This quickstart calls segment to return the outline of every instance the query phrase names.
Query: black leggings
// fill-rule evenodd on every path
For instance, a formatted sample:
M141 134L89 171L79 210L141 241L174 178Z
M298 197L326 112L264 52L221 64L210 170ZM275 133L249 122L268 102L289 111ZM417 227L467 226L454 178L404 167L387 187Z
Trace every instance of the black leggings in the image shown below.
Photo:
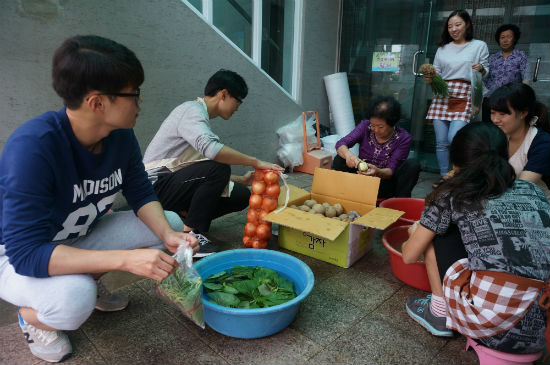
M220 197L229 181L231 172L231 166L214 161L202 161L190 165L170 174L160 177L154 185L154 189L164 209L177 212L187 211L187 216L184 220L184 224L201 232L208 232L212 220L223 215L245 209L249 204L250 190L245 186L235 183L232 191L229 197Z
M433 241L434 249L441 281L442 283L446 272L453 263L463 258L467 258L468 257L457 226L452 224L444 235L436 235Z

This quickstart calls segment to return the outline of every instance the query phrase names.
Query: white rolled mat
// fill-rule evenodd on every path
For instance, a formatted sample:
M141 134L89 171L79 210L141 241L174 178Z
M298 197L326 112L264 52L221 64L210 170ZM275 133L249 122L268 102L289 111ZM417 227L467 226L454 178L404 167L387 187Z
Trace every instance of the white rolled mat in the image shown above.
M351 132L355 127L355 123L351 100L347 75L345 72L341 72L325 76L324 77L325 86L334 123L336 132L340 136L345 136ZM360 146L356 145L350 150L356 155L358 155L359 147Z

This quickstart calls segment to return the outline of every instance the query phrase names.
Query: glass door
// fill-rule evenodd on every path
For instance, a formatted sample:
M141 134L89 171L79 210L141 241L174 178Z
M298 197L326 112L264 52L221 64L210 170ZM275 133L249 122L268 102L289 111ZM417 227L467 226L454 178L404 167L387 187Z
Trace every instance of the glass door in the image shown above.
M426 97L426 84L417 70L420 65L429 61L426 56L432 27L433 0L373 0L369 1L359 0L343 0L339 71L347 72L356 124L365 118L366 107L374 95L392 95L401 103L402 115L398 125L410 132L414 141L410 157L419 158L424 168L436 171L435 146L433 128L426 128L424 124L428 101Z
M466 9L472 17L475 38L486 42L492 55L500 49L494 38L495 31L502 24L515 23L521 30L521 36L516 48L525 52L529 58L525 79L534 89L538 99L550 109L550 2L546 0L342 0L342 12L339 63L339 71L347 72L356 124L365 117L365 109L373 95L392 95L401 102L402 118L399 125L410 131L414 141L410 157L418 158L424 170L438 172L438 165L435 156L435 139L432 122L425 119L432 97L431 90L417 71L422 63L432 63L448 15L455 9ZM480 120L479 115L473 120Z

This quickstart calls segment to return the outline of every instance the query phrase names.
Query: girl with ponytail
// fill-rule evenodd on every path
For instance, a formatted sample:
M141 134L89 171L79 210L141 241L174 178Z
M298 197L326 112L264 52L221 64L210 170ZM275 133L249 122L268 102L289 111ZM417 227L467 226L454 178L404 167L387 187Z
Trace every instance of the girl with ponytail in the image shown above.
M522 83L509 83L497 89L490 97L488 103L491 113L491 121L503 131L509 137L509 162L514 168L518 179L535 182L545 193L546 197L550 200L550 161L549 157L550 145L550 125L547 112L544 104L537 102L535 93L531 87Z
M402 246L404 263L415 263L423 254L432 292L427 298L409 297L406 303L407 314L436 336L453 336L453 329L471 338L483 346L506 353L530 354L542 351L550 340L545 338L549 307L542 302L550 303L548 292L550 288L550 206L542 190L535 183L517 179L514 169L508 162L508 138L498 127L490 123L474 122L461 129L453 139L450 150L450 158L455 170L454 176L442 182L426 199L426 207L419 222L409 228L410 237ZM512 288L504 293L501 286Z

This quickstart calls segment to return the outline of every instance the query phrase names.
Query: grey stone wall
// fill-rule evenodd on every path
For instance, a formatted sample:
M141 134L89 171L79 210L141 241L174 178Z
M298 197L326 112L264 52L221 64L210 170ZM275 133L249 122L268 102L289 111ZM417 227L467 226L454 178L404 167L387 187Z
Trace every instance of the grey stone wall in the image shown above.
M146 78L142 88L143 100L142 109L135 130L142 149L146 147L163 120L173 108L182 102L202 95L204 86L209 76L220 68L232 69L242 75L249 85L250 93L237 113L228 122L218 118L213 121L213 128L225 143L243 152L274 162L278 142L275 133L277 128L294 119L304 110L319 109L321 122L328 124L328 105L322 77L335 71L336 48L339 0L304 0L303 50L301 88L301 97L296 103L269 80L249 60L228 44L207 24L183 3L177 0L4 0L0 5L0 151L13 130L27 120L45 111L60 108L63 104L51 87L51 59L54 51L66 38L76 34L96 34L116 40L134 51L144 66ZM241 173L245 168L236 168Z

